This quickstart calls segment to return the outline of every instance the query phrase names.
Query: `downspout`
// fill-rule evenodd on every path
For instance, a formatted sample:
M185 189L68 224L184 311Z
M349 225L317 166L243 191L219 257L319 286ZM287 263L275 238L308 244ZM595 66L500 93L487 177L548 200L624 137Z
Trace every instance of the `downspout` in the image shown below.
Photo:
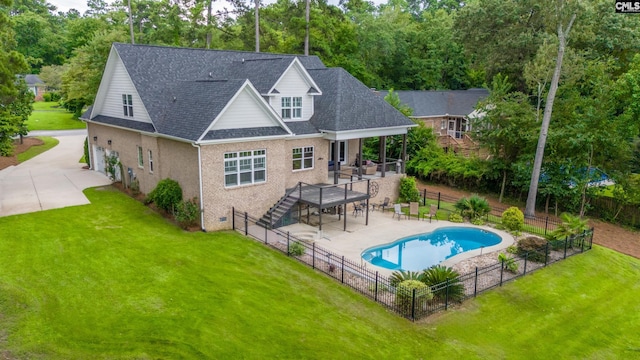
M204 208L203 197L202 166L201 151L201 147L199 144L193 143L192 142L192 146L197 148L198 150L198 164L199 184L199 188L200 210L200 214L201 230L206 233L206 229L204 227Z

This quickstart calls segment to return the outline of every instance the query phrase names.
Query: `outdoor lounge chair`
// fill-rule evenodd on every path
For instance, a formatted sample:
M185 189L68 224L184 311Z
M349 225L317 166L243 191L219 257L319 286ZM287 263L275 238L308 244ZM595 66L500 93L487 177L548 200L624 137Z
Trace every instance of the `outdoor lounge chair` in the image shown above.
M389 197L385 197L383 202L378 204L378 208L382 210L382 211L386 210L384 209L389 206L390 199Z
M402 211L401 204L394 204L394 213L392 217L392 218L396 216L398 217L398 220L400 220L400 216L405 215Z
M353 213L354 217L357 217L359 212L360 215L363 215L363 208L361 204L354 203L354 208Z
M436 218L437 221L437 206L433 204L431 205L430 206L430 210L428 214L424 216L428 216L430 220L430 223L433 218Z
M417 202L410 202L409 211L409 218L414 215L416 216L418 220L420 219L419 214L419 203Z

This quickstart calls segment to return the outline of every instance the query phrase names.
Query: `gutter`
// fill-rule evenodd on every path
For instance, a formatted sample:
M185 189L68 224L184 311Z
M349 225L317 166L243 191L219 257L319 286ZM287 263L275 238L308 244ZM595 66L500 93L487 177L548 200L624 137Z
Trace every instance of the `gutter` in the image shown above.
M206 232L204 225L204 207L203 198L202 167L201 152L201 148L200 144L194 143L190 144L198 149L198 164L199 186L199 193L200 209L200 213L201 231Z

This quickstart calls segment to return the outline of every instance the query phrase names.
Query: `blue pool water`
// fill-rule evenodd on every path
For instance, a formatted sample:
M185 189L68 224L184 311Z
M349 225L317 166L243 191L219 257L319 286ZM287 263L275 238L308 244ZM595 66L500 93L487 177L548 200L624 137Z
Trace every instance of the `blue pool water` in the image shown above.
M367 249L361 255L363 259L374 265L393 270L420 271L438 264L446 259L463 252L499 244L503 240L500 236L492 232L481 229L468 227L443 227L430 232L406 237L389 244L382 245Z

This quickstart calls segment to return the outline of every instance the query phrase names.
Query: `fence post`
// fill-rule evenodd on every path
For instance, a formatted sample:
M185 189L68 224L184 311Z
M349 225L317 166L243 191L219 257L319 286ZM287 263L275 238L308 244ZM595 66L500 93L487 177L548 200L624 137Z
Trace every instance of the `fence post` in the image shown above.
M268 244L268 230L266 224L265 227L265 232L264 236L265 234L264 243L267 244Z
M290 256L290 233L291 232L287 231L287 255Z
M523 276L526 275L526 271L528 256L529 252L527 252L526 254L525 252L524 267L523 272Z
M566 259L567 253L568 236L565 237L564 250L564 257L562 258Z
M546 237L547 233L548 223L549 217L547 216L545 220L545 227L544 234Z
M378 279L379 275L378 271L376 271L375 282L375 288L374 299L377 303L378 287Z
M545 268L547 266L549 250L548 247L549 247L549 243L547 242L545 246L545 262L544 264Z
M235 223L235 207L232 207L232 227L234 231L236 230Z
M248 214L246 211L244 214L244 222L245 232L245 236L249 235L248 234Z
M585 243L584 238L585 240L584 230L582 236L580 243L581 241L581 253L585 252L584 251L584 241Z
M474 290L474 297L477 297L477 290L478 272L478 268L476 265L475 269L475 273Z
M449 309L448 308L449 289L449 287L450 281L448 277L446 280L446 284L445 301L445 310Z
M427 188L423 189L423 206L426 206L426 196L427 190L425 189Z
M439 211L440 207L441 194L442 193L438 192L438 197L437 202L438 200L437 206L437 208Z
M502 286L503 280L504 264L504 259L501 260L501 264L500 281L500 286ZM526 269L526 264L525 267Z
M341 283L344 283L344 264L345 258L346 257L342 256L342 263L341 270L342 268L341 279Z
M315 243L316 242L312 243L312 268L315 269Z
M414 287L412 290L412 309L411 316L412 320L415 320L415 306L416 294L416 290Z

